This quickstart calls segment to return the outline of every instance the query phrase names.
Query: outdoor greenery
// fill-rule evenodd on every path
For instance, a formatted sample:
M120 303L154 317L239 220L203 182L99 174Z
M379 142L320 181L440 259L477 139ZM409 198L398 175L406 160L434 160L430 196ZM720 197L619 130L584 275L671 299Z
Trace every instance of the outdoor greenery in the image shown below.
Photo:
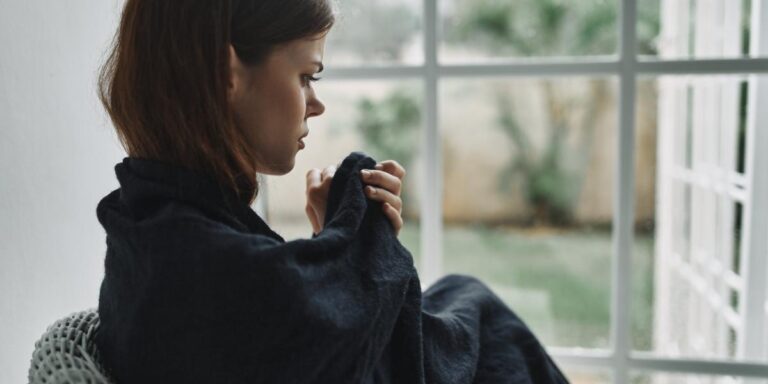
M444 261L445 273L461 273L478 277L490 286L537 334L548 345L579 347L607 347L610 327L611 261L611 234L605 231L574 231L554 230L546 232L509 229L494 229L479 225L475 226L451 226L445 228ZM650 350L652 337L652 309L653 265L652 261L653 241L650 235L637 235L633 246L632 308L632 334L634 347L640 350ZM421 261L419 249L419 226L404 226L399 239L413 255L418 269Z
M391 159L397 161L406 169L410 169L413 164L413 159L418 150L420 128L421 124L421 112L417 97L409 89L397 88L380 102L367 97L360 98L357 104L359 115L356 126L366 145L366 149L376 159ZM411 198L408 189L403 189L401 196L404 206L410 206Z
M508 87L497 86L494 91L497 102L499 128L507 135L517 151L499 177L500 192L508 193L516 178L522 178L523 193L530 208L530 225L573 225L573 212L589 162L598 117L606 111L610 94L610 82L593 79L589 84L589 94L585 98L559 91L554 79L542 79L539 84L543 91L550 121L545 148L534 148L528 132L523 128L510 102L511 96ZM448 40L468 46L480 46L486 51L521 57L570 56L612 54L616 52L618 2L605 0L585 0L574 2L554 0L521 1L499 0L458 0L455 12L449 22L456 28L449 28ZM649 41L658 34L658 16L653 14L653 8L644 8L640 11L639 32L641 50L651 51L653 44ZM582 109L586 112L581 122L574 122L568 110ZM579 136L578 146L565 145L570 136Z
M543 146L535 146L511 101L515 96L510 87L495 86L492 90L497 107L497 126L514 147L514 155L498 176L500 193L508 193L514 185L520 186L529 210L531 230L483 225L467 226L446 226L444 237L444 272L469 274L481 278L525 320L548 345L588 347L605 347L609 344L611 278L611 236L609 230L588 230L587 223L576 223L573 212L590 159L596 124L614 97L611 82L604 79L589 79L583 95L560 91L555 79L545 78L538 81L549 121ZM449 45L465 47L503 57L526 58L617 54L618 0L452 0L453 12L441 16L441 38ZM342 8L346 16L343 34L332 37L329 44L355 52L366 62L399 61L404 50L421 28L419 18L405 6L378 1L344 0ZM400 87L383 98L361 98L357 104L356 127L369 151L377 158L392 158L409 168L418 149L421 121L419 97ZM648 234L639 234L635 240L633 275L633 325L634 347L648 350L652 339L653 240ZM645 1L638 4L637 46L639 54L654 55L659 28L658 1ZM407 222L400 235L401 242L413 253L417 268L420 264L419 224L416 220ZM362 7L375 8L367 17L354 18Z

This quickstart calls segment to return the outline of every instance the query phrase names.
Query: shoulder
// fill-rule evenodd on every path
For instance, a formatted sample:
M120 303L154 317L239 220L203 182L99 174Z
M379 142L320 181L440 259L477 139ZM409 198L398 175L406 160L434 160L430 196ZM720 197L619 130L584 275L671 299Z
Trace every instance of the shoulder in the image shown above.
M145 220L146 228L156 233L163 233L184 239L191 242L208 241L215 239L239 239L244 240L253 239L264 240L272 238L259 233L253 233L247 226L235 217L220 211L208 211L195 206L176 202L170 202Z
M177 201L164 201L141 215L125 212L118 215L113 213L112 217L120 216L118 220L110 220L107 230L112 246L120 248L131 253L137 252L149 256L159 256L159 260L184 256L252 252L258 249L265 249L280 244L276 239L261 233L255 233L233 216L221 211L207 210L197 206Z

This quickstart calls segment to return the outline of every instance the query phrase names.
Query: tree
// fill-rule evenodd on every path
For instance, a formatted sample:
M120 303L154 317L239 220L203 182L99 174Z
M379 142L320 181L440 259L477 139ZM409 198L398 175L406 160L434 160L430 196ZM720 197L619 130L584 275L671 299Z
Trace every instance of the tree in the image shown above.
M536 224L559 225L569 224L573 218L573 212L589 160L597 119L605 111L610 93L606 81L593 81L589 83L589 97L580 101L556 91L553 80L540 80L550 118L545 148L535 152L527 132L522 129L511 107L509 89L497 86L493 91L497 101L499 127L508 136L517 152L500 176L499 189L507 192L516 178L522 179L525 200L531 208L531 222ZM560 0L457 0L455 11L443 21L456 28L447 28L447 40L467 46L475 46L507 56L528 57L601 55L615 53L616 43L617 0L583 0L572 2ZM650 40L658 34L658 15L654 13L655 7L643 7L638 13L640 18L638 47L642 53L653 53L653 45ZM564 144L574 131L566 113L568 107L578 104L587 109L583 121L584 133L579 141L580 145L567 156L568 149Z
M382 100L377 102L367 97L362 98L356 103L359 114L356 126L373 157L377 159L394 159L406 169L410 169L414 155L418 149L419 137L421 122L421 114L417 97L404 88L397 88ZM401 192L404 207L410 207L411 196L407 188ZM407 215L406 210L402 214Z

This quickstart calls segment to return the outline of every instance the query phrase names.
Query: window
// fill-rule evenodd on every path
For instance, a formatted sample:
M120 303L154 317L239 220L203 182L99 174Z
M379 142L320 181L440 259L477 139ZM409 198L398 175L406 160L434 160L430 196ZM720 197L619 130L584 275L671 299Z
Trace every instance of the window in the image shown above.
M287 238L307 237L312 231L303 213L305 169L334 164L352 151L362 149L378 159L393 158L407 166L404 221L401 242L414 254L424 289L446 272L468 273L483 279L535 330L575 383L768 383L768 150L768 86L768 5L763 0L422 0L339 0L340 22L329 37L324 80L316 84L327 113L313 122L307 148L298 155L296 172L268 181L258 204L272 226Z

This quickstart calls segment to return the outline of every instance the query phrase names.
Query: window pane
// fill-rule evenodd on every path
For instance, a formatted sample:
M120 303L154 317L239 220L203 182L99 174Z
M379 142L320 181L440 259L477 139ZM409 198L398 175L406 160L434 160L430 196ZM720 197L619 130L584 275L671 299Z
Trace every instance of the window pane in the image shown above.
M399 240L413 255L418 269L420 247L418 186L420 165L419 148L421 140L421 120L422 90L420 81L322 81L315 84L317 94L327 107L323 115L309 120L310 133L304 141L307 146L297 154L295 169L288 175L277 177L267 177L268 214L270 225L287 240L311 237L312 229L304 211L305 203L306 172L312 168L322 168L340 163L351 151L362 151L378 161L393 159L400 163L408 172L402 191L404 225L399 235Z
M643 0L637 2L638 8L637 33L638 41L638 54L647 58L682 59L705 58L736 58L749 56L750 35L752 27L752 0Z
M612 382L610 373L606 371L596 370L591 368L567 366L560 366L571 384L611 384Z
M325 55L329 64L342 66L362 64L423 64L423 6L421 1L403 0L337 0L337 20L328 37Z
M743 266L747 257L766 257L766 255L743 255L742 241L746 215L759 213L751 212L745 200L748 189L743 171L745 137L749 137L745 116L749 102L744 90L747 79L742 76L664 76L640 79L637 88L636 151L635 253L633 257L633 348L671 357L753 360L766 358L746 355L738 347L751 337L743 333L745 299L748 293L744 291Z
M518 58L568 56L609 55L617 53L617 0L582 0L576 1L542 0L444 0L439 2L440 10L440 59L447 62L464 61L493 58Z
M471 274L482 279L524 319L548 346L605 347L609 346L612 203L616 131L615 81L601 78L511 79L445 79L440 88L440 119L443 138L444 222L444 268L447 272Z
M768 384L768 380L764 379L746 378L744 377L694 374L657 372L644 372L632 374L631 384Z

